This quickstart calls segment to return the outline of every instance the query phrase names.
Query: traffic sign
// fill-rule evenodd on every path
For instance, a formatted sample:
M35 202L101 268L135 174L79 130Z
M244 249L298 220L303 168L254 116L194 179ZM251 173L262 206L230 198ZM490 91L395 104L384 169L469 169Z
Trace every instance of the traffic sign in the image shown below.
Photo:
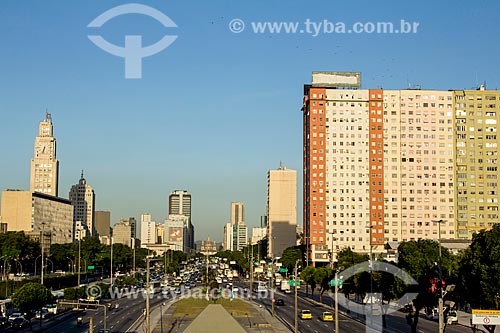
M341 287L343 283L343 280L342 279L338 279L338 287ZM335 279L332 279L330 282L330 286L333 287L335 286Z
M284 273L288 272L288 269L285 267L280 267L279 270L280 273Z
M473 309L472 312L472 324L475 325L500 325L500 310L477 310Z
M294 286L295 284L295 280L288 280L288 284L291 286ZM300 280L297 280L297 286L300 286Z
M87 267L89 271L90 270L94 270L95 268L95 266L91 265Z

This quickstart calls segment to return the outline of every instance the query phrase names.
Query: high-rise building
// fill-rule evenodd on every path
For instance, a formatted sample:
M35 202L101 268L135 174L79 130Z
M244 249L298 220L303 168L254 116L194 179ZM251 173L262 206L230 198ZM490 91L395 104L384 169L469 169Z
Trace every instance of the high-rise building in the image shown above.
M132 247L135 247L135 243L137 238L137 225L135 217L131 217L127 218L121 218L120 221L122 223L126 223L129 225L131 232L132 243Z
M269 170L268 175L267 213L268 256L271 258L280 257L285 249L296 245L297 203L297 178L296 171L287 169L285 166L281 165L277 170Z
M100 238L105 237L109 238L110 234L110 229L111 213L108 211L95 211L95 216L94 220L95 224L95 229L97 234ZM100 241L103 242L103 240Z
M164 239L166 244L174 245L176 250L181 251L188 253L193 249L194 243L191 246L190 239L190 229L189 217L183 215L179 215L171 214L165 222L164 225L164 230L165 234Z
M157 240L156 231L156 222L151 220L151 215L149 214L141 214L141 247L145 247L149 244L155 244Z
M163 244L165 243L164 236L165 229L164 228L164 224L157 223L155 229L156 227L156 235L157 239L156 240L156 244Z
M309 260L316 264L325 264L330 260L327 252L346 247L358 252L381 252L387 242L397 242L423 238L432 239L457 239L457 216L461 216L463 227L470 215L486 217L479 211L486 206L479 204L467 212L467 200L479 203L489 199L485 190L476 189L496 182L480 179L494 179L494 172L487 173L486 162L494 170L495 159L480 156L496 156L496 136L487 134L496 131L495 102L490 103L491 114L488 119L485 108L478 111L485 103L474 100L480 94L480 101L489 96L491 101L499 97L498 92L482 91L470 91L472 103L465 99L468 92L413 89L398 90L360 89L360 73L314 72L312 82L304 87L303 117L304 121L304 238L307 244ZM469 184L476 188L474 199L469 192ZM472 166L473 161L480 161L481 165ZM476 140L479 135L483 141Z
M169 195L169 212L168 210L169 215L183 215L187 216L191 219L191 194L184 190L176 190Z
M61 244L73 242L73 207L70 201L68 200L37 192L31 193L27 191L13 190L2 191L2 200L1 204L2 218L3 223L6 223L8 231L23 231L29 235L33 234L38 235L43 231L50 237L52 243L56 243Z
M456 181L456 200L455 211L457 226L457 239L470 239L473 233L485 229L489 229L495 224L500 223L499 214L499 201L498 180L500 176L498 158L500 154L500 137L499 133L500 115L500 91L487 90L483 84L476 90L458 90L453 93L455 124Z
M188 221L187 226L186 233L186 246L184 252L187 249L194 250L194 227L192 223L191 204L191 195L188 191L184 190L176 190L169 195L169 205L168 209L169 215L169 220L171 215L174 216L186 216Z
M113 226L112 233L112 243L115 244L120 243L118 244L123 244L132 248L135 243L135 241L133 237L132 236L132 229L130 223L128 219L121 219L119 223L117 223Z
M31 161L30 176L30 193L38 192L58 197L58 173L59 163L56 157L56 140L53 134L53 128L51 114L46 112L46 119L40 122L38 135L35 140L34 149L34 157Z
M69 199L72 203L74 207L73 221L76 229L76 222L80 221L82 225L88 232L88 236L92 237L96 235L95 222L95 217L94 213L95 209L95 196L94 191L91 186L88 185L85 178L83 176L83 170L78 184L73 185L69 193Z
M267 228L265 227L253 227L252 229L251 244L254 245L266 237L267 233Z
M239 202L231 202L231 204L230 223L234 225L235 224L244 224L244 207L243 203Z

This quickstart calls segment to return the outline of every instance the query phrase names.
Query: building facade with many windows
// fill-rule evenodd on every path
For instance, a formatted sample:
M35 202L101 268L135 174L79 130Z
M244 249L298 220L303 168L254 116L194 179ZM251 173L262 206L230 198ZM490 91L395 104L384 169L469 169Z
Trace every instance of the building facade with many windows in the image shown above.
M481 89L466 91L448 91L413 89L396 90L360 89L360 73L314 72L312 83L304 86L303 120L304 128L304 236L308 249L308 257L313 263L326 264L329 260L328 252L347 246L358 252L382 252L385 243L422 239L470 239L473 232L490 227L498 221L497 162L498 150L497 124L499 120L498 103L500 92Z

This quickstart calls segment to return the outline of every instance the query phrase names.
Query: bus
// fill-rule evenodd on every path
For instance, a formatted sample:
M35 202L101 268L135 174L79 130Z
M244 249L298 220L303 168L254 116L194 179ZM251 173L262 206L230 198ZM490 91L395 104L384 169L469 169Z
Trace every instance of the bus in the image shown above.
M16 312L16 308L14 306L11 301L11 299L7 299L3 300L0 300L0 311L3 316L7 317L11 314L15 312Z
M252 290L255 292L259 293L262 292L267 292L267 283L264 281L256 281L258 282L253 282Z

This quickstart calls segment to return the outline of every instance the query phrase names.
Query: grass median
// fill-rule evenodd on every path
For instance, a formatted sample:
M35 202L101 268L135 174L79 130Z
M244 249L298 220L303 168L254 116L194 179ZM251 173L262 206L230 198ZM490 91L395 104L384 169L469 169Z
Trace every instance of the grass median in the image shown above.
M225 298L219 298L216 303L212 301L208 302L206 299L194 298L187 298L180 300L172 305L175 309L172 315L174 317L194 318L200 314L209 304L221 304L233 317L252 317L251 309L249 304L241 300L237 299L232 300Z

